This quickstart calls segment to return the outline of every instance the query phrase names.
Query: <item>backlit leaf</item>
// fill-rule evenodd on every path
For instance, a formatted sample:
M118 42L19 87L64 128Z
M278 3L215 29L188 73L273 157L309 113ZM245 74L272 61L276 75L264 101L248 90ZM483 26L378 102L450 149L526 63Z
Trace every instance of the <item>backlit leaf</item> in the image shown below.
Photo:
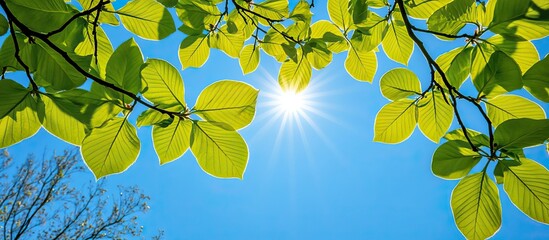
M419 112L418 117L418 124L419 128L423 134L433 142L438 143L441 137L443 137L449 129L451 125L454 116L453 107L449 103L445 101L443 94L440 92L428 92L418 103L419 107L418 108Z
M191 136L192 124L190 120L185 120L180 118L176 118L170 125L166 127L154 126L152 131L152 135L154 147L157 154L160 160L160 164L162 165L177 159L177 158L181 157L190 146L190 138Z
M185 107L183 79L176 68L166 61L158 59L148 59L141 71L141 76L147 85L147 89L143 94L148 100L156 104L167 105L178 105Z
M487 114L491 120L494 126L497 126L508 119L521 118L542 119L546 118L545 112L539 105L532 101L522 97L514 95L501 95L499 96L485 101L486 106L487 110Z
M34 135L40 128L40 122L37 115L37 107L36 102L31 95L29 90L11 80L2 79L0 83L0 148L4 148L10 146Z
M524 74L523 78L524 88L530 92L534 97L547 103L549 100L549 57L546 56L545 58L534 65Z
M207 173L215 177L224 178L237 178L242 179L245 171L248 159L248 148L243 138L235 130L229 130L222 125L215 123L198 121L193 123L191 135L191 150L201 168Z
M501 204L499 200L499 194L496 184L488 176L485 171L467 176L461 180L452 192L451 203L453 213L456 224L463 235L468 239L485 239L495 234L501 225Z
M252 72L256 70L259 64L260 60L260 50L259 46L255 46L251 44L246 46L241 50L240 54L239 63L243 74L247 74Z
M374 126L374 141L388 143L398 143L403 141L411 135L415 127L417 121L416 114L417 109L415 105L415 101L408 99L401 99L401 100L390 103L384 106L377 114Z
M499 125L494 132L494 140L498 148L522 148L542 144L549 139L549 120L545 119L536 120L532 119L523 118L521 119L511 119L504 122Z
M82 156L87 166L93 173L96 179L113 174L123 172L133 164L139 155L140 147L140 142L135 127L128 122L126 118L117 117L109 121L97 128L92 129L88 136L84 138L81 149Z
M205 120L215 122L225 123L236 130L240 129L251 123L255 114L255 108L258 94L258 90L245 83L235 81L225 80L214 83L203 90L200 94L196 102L194 109L196 114Z
M187 36L182 42L179 48L179 58L182 65L184 69L190 67L198 68L202 66L207 60L209 56L210 51L210 47L208 45L205 35L198 35L194 36Z
M533 160L525 159L521 159L521 165L516 166L504 165L504 189L510 199L520 210L533 219L545 223L549 223L549 171L543 166Z
M415 95L421 95L421 87L420 82L418 78L414 73L407 69L401 68L397 68L389 71L384 75L382 77L380 81L380 89L383 96L390 100L396 101L397 100Z
M174 22L170 13L163 5L154 0L134 0L129 2L119 10L117 12L123 25L131 32L145 39L158 40L162 39L168 36L176 30Z

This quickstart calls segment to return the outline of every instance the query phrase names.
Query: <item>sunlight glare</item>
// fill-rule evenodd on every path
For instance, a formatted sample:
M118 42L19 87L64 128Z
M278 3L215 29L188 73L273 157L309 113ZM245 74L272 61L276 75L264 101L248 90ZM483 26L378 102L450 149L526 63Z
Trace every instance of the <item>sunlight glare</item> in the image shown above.
M301 93L297 93L292 91L286 91L279 94L278 93L277 100L278 104L277 104L280 109L281 110L287 113L297 113L302 111L305 106L305 99L303 99L303 95Z

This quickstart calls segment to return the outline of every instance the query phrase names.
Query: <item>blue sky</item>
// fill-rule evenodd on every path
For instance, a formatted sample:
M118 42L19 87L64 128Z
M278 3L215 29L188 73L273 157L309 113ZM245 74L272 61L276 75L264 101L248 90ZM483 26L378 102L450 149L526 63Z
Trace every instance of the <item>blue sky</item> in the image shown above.
M209 61L202 68L182 70L187 103L191 106L202 89L215 81L226 79L242 80L260 89L256 117L251 125L240 131L248 143L250 154L248 165L243 180L224 180L214 178L204 173L189 152L175 162L160 167L151 142L151 129L145 126L138 131L142 143L140 156L135 164L125 173L108 177L109 186L124 185L137 185L151 197L151 211L139 218L147 236L155 234L158 229L164 229L167 239L422 239L463 239L453 221L450 205L451 191L458 182L439 179L430 172L431 156L438 145L425 138L417 128L407 141L394 145L373 142L373 126L377 111L388 102L379 92L379 79L387 70L403 66L388 59L382 52L378 52L378 70L373 84L356 82L346 72L343 66L346 54L335 55L332 64L320 71L314 71L310 86L305 92L310 97L308 105L315 111L305 111L308 117L285 121L273 111L273 100L270 96L277 91L276 79L280 65L265 54L261 55L260 69L243 77L237 59L231 59L219 51L212 49ZM534 221L522 213L512 204L499 185L503 212L502 228L493 239L549 239L549 226ZM136 38L146 58L163 58L180 68L177 51L184 34L178 32L160 42L148 41ZM41 130L37 135L9 148L10 152L21 159L28 154L72 147ZM443 42L426 35L419 34L434 57L463 44L462 40ZM420 78L425 86L429 80L428 67L416 47L409 66ZM121 28L104 26L115 46L133 36ZM485 126L476 113L464 107L466 123L473 129L484 130ZM549 158L543 147L527 149L527 155L547 167ZM316 1L314 21L327 18L325 1ZM549 39L535 41L542 58L549 52ZM118 0L114 8L122 6L126 1ZM548 112L549 106L536 100ZM517 94L528 96L522 89ZM468 82L465 87L471 89L472 85ZM87 177L94 179L90 171ZM454 120L453 130L458 127ZM131 118L137 118L137 111ZM420 26L424 23L413 21Z

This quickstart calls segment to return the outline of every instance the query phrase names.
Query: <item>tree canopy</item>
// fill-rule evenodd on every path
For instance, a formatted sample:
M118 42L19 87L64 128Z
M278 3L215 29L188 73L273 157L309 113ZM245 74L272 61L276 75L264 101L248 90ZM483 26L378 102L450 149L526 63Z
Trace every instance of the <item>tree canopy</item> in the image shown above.
M74 1L52 0L0 0L0 35L8 34L0 50L0 67L3 71L0 86L0 148L11 146L33 135L41 128L67 142L80 147L85 163L97 178L124 171L135 162L141 149L136 127L152 126L153 143L161 165L176 160L189 149L204 172L219 178L242 178L248 162L248 146L238 131L252 122L259 90L246 83L224 79L205 88L192 108L186 105L184 86L179 70L167 61L160 59L145 59L137 42L130 38L114 49L103 28L104 24L123 27L140 38L160 41L178 30L185 34L178 48L181 69L200 68L208 59L212 48L238 59L243 75L258 69L262 52L280 62L277 82L284 91L299 92L308 87L314 69L319 71L331 63L334 54L347 54L343 65L350 76L358 81L373 82L377 69L377 56L382 54L407 67L414 49L425 57L431 76L428 86L422 86L416 73L405 67L388 70L379 81L381 93L390 101L378 111L374 127L374 142L399 143L407 139L418 126L422 134L435 143L444 141L432 155L432 174L444 179L461 179L452 194L451 203L456 224L466 238L486 238L494 235L501 225L501 208L496 184L502 184L507 195L520 210L536 221L549 223L549 172L545 167L525 155L522 149L547 143L549 136L549 122L541 105L549 102L549 59L541 59L532 41L549 36L549 3L545 0L366 0L327 0L329 18L312 22L315 1L263 0L133 0L116 10L109 0L82 0ZM434 35L442 41L463 40L463 45L433 57L418 33ZM486 123L485 129L469 129L458 106L466 105L478 110L478 120ZM25 72L28 84L10 80L10 72ZM468 80L475 88L474 95L460 88ZM531 96L525 97L510 92L524 88ZM136 104L144 105L148 110L134 113ZM131 113L139 115L135 123L128 120ZM426 29L413 25L418 21L424 22ZM490 164L495 164L495 172L487 172ZM455 118L459 129L450 129ZM471 172L479 163L482 171ZM173 17L178 18L182 25L177 27Z

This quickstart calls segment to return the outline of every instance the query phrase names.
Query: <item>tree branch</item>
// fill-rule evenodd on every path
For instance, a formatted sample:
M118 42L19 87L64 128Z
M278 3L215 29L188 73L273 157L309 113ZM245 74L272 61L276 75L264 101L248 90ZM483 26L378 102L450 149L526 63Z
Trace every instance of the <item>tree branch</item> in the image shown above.
M405 7L403 0L395 0L398 5L404 21L408 34L418 47L428 62L429 65L433 66L440 75L447 89L448 88L455 114L459 124L460 125L465 137L470 145L473 151L479 151L479 149L475 146L471 140L468 132L464 124L457 108L457 98L464 99L476 106L486 120L490 137L490 147L491 157L495 157L495 151L494 144L493 131L492 124L490 120L480 104L476 100L471 97L466 96L459 92L455 87L451 85L445 73L440 66L432 57L426 49L422 41L415 35L413 26L410 22L408 16L406 12Z
M143 100L135 94L117 86L98 77L93 75L86 70L79 66L75 61L71 59L67 52L64 51L48 39L48 35L37 32L30 29L24 24L17 19L6 5L5 1L0 1L0 5L4 10L8 16L9 21L14 23L25 35L29 36L33 36L41 40L49 46L53 50L62 56L67 62L70 65L81 74L90 79L96 82L101 85L123 94L138 102L147 107L155 110L161 113L169 115L171 117L179 116L180 117L184 117L180 112L176 112L163 109L157 107Z

